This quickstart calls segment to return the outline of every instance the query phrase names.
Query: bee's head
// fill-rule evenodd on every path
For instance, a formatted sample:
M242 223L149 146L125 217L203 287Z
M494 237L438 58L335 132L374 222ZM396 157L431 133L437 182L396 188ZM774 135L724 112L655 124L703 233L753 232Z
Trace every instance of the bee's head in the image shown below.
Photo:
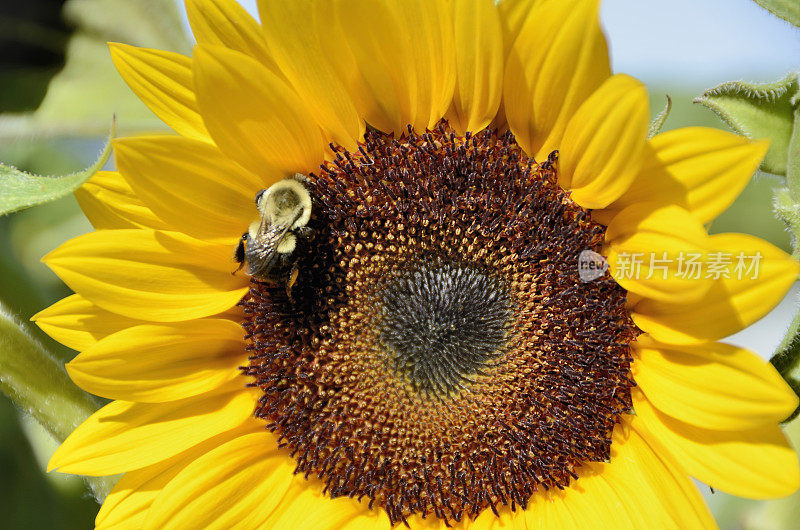
M267 190L268 189L264 188L257 192L255 196L255 201L256 207L260 209L261 204L261 200Z
M308 223L311 213L311 197L304 184L295 178L286 178L259 192L256 196L256 203L263 216L265 214L272 223L289 223L291 229L302 227Z

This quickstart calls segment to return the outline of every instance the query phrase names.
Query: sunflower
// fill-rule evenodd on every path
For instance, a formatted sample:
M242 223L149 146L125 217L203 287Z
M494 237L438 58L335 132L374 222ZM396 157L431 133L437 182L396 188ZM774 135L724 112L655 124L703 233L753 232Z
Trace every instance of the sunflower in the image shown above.
M707 128L684 128L647 138L649 107L645 86L629 76L611 73L596 0L441 1L437 0L259 1L260 25L232 0L186 0L196 44L192 57L112 43L111 53L119 73L146 105L177 133L115 140L116 172L100 172L76 194L95 231L65 243L43 259L75 293L33 317L55 339L81 352L66 368L77 385L111 401L76 429L53 456L48 469L90 476L123 474L98 513L97 528L410 528L706 528L716 526L691 477L718 490L757 500L785 496L799 488L798 460L778 425L799 403L772 367L747 350L717 341L757 321L781 300L799 273L798 263L770 244L745 234L708 235L705 226L730 205L765 155L766 144ZM281 185L283 205L298 214L280 223L263 200ZM253 263L258 248L281 264ZM265 232L273 239L256 249Z

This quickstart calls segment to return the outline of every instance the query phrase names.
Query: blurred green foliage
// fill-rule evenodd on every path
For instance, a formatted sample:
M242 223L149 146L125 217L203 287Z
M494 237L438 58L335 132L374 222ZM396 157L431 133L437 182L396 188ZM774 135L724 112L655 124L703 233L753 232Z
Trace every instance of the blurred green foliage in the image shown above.
M98 505L87 492L81 480L52 479L42 473L43 463L36 459L29 435L23 427L16 412L7 399L0 399L0 477L0 512L2 516L2 527L11 530L43 529L62 530L72 529L83 530L91 527ZM29 425L28 432L34 433L33 438L40 437L37 426Z
M0 160L26 171L42 175L62 175L84 168L95 158L114 114L119 118L121 134L163 129L163 125L134 97L117 74L109 57L106 41L115 41L188 53L190 47L174 0L28 0L0 3ZM43 471L57 444L42 427L29 418L23 418L7 398L0 396L0 527L11 529L34 529L73 530L92 528L98 506L81 479L54 473L47 476ZM68 239L91 230L72 195L49 204L0 218L0 299L21 320L28 320L33 314L69 294L69 289L40 262L40 257ZM65 363L76 353L48 338L33 325L26 328Z

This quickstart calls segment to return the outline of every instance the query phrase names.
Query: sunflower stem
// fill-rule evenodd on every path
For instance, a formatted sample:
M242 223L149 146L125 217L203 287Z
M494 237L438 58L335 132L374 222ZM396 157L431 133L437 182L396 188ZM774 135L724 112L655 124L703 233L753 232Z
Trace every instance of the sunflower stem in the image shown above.
M777 215L783 220L791 234L793 247L793 257L800 260L800 105L794 100L795 108L793 114L793 128L788 147L786 167L786 188L778 190L775 197L774 208ZM784 337L770 361L798 396L800 396L800 373L798 369L800 365L800 310L795 316ZM784 421L789 422L800 414L800 406Z
M787 332L770 361L791 388L800 396L800 381L797 377L796 371L800 363L800 311L795 316ZM788 422L797 417L800 412L799 406L784 422Z
M797 94L793 103L795 107L793 114L793 129L788 148L787 170L786 174L787 184L793 196L796 200L800 200L800 101L798 101L800 94ZM795 242L797 247L797 240Z
M70 380L60 362L29 334L24 325L0 304L0 391L25 413L31 415L59 442L63 441L76 427L97 410L98 404L91 396L80 389ZM86 481L96 499L101 500L106 496L115 479L86 477Z

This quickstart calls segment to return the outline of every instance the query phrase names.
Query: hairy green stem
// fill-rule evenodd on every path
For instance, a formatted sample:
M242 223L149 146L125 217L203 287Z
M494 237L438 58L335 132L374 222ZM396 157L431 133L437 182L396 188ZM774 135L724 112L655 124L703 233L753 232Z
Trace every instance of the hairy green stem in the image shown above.
M786 187L776 193L774 208L776 213L786 224L792 236L793 250L792 256L796 259L800 259L800 106L793 111L793 130L789 143L787 156ZM770 361L799 397L800 395L800 342L800 311L798 311L776 351ZM786 421L790 421L800 414L798 407Z
M788 148L787 172L786 173L787 185L796 201L800 201L800 104L795 100L796 107L793 114L793 129ZM794 97L800 97L800 93L798 95Z
M63 441L76 427L97 410L98 404L90 395L79 388L69 379L62 365L37 341L25 330L25 326L0 305L0 390L25 413L31 415L59 442ZM98 501L104 499L116 478L102 478L86 477L87 483Z

